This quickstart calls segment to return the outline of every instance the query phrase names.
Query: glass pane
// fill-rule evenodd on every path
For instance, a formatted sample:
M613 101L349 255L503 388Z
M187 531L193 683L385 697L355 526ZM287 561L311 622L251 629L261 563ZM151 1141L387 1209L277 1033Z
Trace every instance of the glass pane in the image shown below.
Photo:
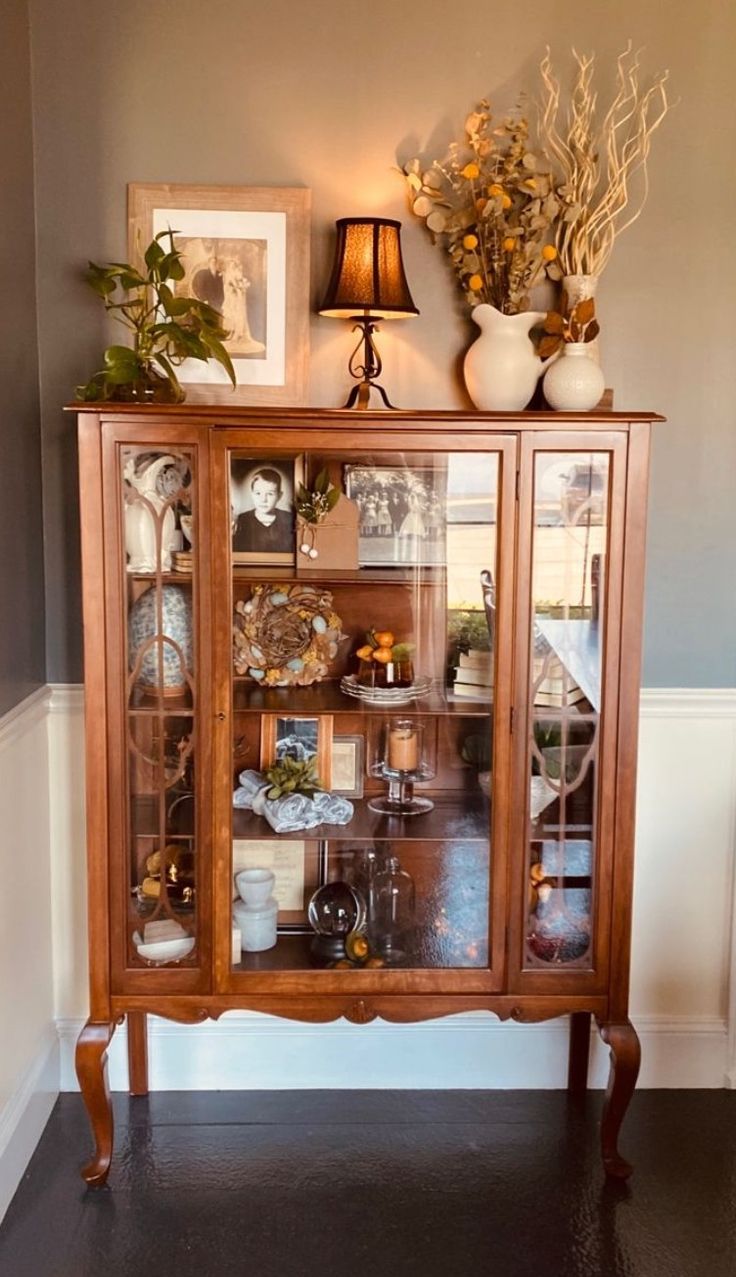
M189 450L124 448L121 457L126 578L127 698L129 857L128 965L151 967L180 963L196 965L196 912L197 872L194 799L196 686L194 640L195 579L192 546L196 539L196 509L194 500L193 457Z
M490 838L498 485L498 454L393 454L362 456L359 465L333 453L272 458L233 453L230 464L234 623L233 670L233 966L237 970L380 967L423 968L484 968L489 964ZM325 518L311 519L319 498L329 497Z
M603 632L604 582L608 532L609 453L539 453L535 456L532 600L533 605L530 704L530 830L528 854L528 917L526 933L526 966L592 966L593 912L597 832L597 763L600 732L601 684L601 636Z

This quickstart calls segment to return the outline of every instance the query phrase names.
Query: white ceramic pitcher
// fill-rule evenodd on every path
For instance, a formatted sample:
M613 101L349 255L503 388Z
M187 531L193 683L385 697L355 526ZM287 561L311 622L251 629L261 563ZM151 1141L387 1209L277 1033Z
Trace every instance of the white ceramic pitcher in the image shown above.
M157 549L157 530L160 522L161 570L167 572L171 570L171 542L175 527L175 516L168 499L157 491L157 480L164 466L175 464L175 458L167 453L156 457L140 472L136 473L136 458L131 458L125 467L124 477L140 496L127 501L125 508L125 539L128 558L127 571L139 573L154 573L159 567Z
M464 364L464 376L469 395L478 409L493 411L519 411L526 407L533 395L538 379L551 359L543 360L536 353L529 336L530 330L545 319L545 312L529 311L513 315L505 315L489 304L483 303L473 308L472 317L482 332L466 353Z

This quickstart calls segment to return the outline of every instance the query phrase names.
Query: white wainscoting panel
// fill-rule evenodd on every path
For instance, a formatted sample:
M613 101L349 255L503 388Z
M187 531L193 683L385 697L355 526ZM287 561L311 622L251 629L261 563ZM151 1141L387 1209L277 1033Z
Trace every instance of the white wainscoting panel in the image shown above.
M25 1072L18 1080L15 1090L6 1100L0 1112L0 1222L15 1193L43 1131L59 1092L60 1062L60 1042L55 1026L51 1022L31 1055Z
M51 935L50 836L47 690L42 687L0 719L0 1019L3 1027L0 1045L0 1218L7 1207L45 1123L58 1090L58 1041L54 1026L54 1014Z
M652 690L642 694L632 970L632 1016L644 1043L641 1085L655 1087L722 1087L736 1072L733 1033L729 1052L729 995L734 907L734 824L736 761L736 691ZM249 1013L235 1013L198 1027L150 1019L150 1081L156 1089L319 1087L558 1087L564 1084L566 1061L565 1022L522 1027L479 1013L414 1025L299 1024ZM79 689L54 687L51 694L50 741L52 810L65 814L53 827L56 1011L61 1042L61 1088L74 1088L73 1043L86 1015L86 931L82 775L82 701ZM109 1053L112 1088L126 1088L125 1032L117 1030ZM603 1086L607 1067L606 1053L596 1040L590 1082Z

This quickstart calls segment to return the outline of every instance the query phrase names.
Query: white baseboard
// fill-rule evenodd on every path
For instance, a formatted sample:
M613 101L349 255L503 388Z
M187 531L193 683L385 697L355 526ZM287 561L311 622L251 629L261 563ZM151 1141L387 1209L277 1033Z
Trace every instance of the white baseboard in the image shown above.
M249 1012L235 1012L201 1025L189 1026L149 1017L149 1082L152 1090L370 1089L557 1089L566 1085L568 1035L566 1019L528 1026L502 1021L480 1012L409 1025L374 1022L360 1027L343 1020L327 1024L301 1024ZM636 1024L642 1043L642 1068L639 1085L646 1088L722 1088L728 1035L725 1020L705 1018L672 1020L641 1016ZM74 1048L83 1020L58 1020L61 1049L61 1090L78 1090L74 1069ZM128 1087L125 1026L115 1033L108 1053L111 1089L125 1091ZM595 1033L591 1058L590 1087L605 1087L608 1069L608 1052Z
M0 1221L4 1215L20 1182L45 1126L59 1092L60 1048L57 1033L50 1024L21 1081L0 1111Z

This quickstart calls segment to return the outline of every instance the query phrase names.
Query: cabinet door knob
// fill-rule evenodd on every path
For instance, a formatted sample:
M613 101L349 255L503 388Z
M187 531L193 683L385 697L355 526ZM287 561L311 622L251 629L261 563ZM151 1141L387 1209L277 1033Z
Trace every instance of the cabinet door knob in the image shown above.
M227 714L223 711L219 711L215 716L216 720L220 722L226 721Z

